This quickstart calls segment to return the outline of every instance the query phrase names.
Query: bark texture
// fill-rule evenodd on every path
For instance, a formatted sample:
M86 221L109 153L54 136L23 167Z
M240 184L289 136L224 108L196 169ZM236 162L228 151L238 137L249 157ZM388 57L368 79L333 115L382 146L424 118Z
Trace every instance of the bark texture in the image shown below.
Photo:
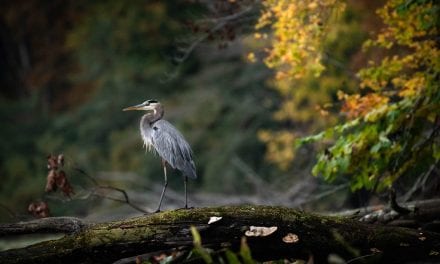
M181 251L191 250L193 241L189 227L195 226L201 234L203 245L213 249L229 248L238 249L242 236L247 236L247 242L255 259L266 260L285 258L308 259L312 256L316 263L326 263L329 254L336 254L346 260L355 260L372 262L401 263L415 260L420 261L440 261L440 234L436 233L398 227L366 224L346 217L321 216L282 207L258 206L227 206L223 207L168 211L146 216L106 223L81 225L81 229L60 239L43 242L21 249L14 249L0 252L1 263L110 263L120 259L153 252L168 251L174 249ZM251 227L276 227L276 231L268 235L249 236ZM217 222L207 224L211 217L222 217Z

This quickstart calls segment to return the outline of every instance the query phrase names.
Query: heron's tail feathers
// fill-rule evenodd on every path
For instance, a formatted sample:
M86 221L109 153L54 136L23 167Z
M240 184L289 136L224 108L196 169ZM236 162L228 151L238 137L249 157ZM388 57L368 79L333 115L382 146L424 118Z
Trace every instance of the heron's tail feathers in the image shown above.
M184 176L187 176L188 178L195 179L197 178L196 170L195 165L193 161L190 162L185 164L186 165L183 169L182 171Z

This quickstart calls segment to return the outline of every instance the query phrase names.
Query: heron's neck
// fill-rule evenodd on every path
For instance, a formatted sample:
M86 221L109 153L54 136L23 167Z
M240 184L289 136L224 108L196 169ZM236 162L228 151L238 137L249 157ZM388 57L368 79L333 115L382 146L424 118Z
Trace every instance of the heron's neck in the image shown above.
M151 112L148 112L148 113L144 115L142 119L150 124L151 124L159 120L163 117L164 113L164 111L162 107L160 106L156 108Z

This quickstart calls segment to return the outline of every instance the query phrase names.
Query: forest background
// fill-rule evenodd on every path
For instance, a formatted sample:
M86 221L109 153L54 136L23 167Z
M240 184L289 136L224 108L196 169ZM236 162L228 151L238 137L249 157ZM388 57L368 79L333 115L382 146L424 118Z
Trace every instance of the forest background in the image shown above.
M22 1L2 2L0 22L0 71L1 105L0 186L1 222L28 218L27 209L30 202L43 201L49 205L51 216L72 215L104 220L140 213L126 204L111 200L124 198L115 189L98 187L109 186L126 190L132 202L146 209L154 209L158 198L162 181L162 171L158 156L145 153L138 129L140 114L122 112L122 108L150 99L160 100L165 107L165 117L179 128L193 148L199 179L190 183L190 201L193 206L246 203L282 205L310 210L333 210L364 205L386 199L383 192L394 186L405 200L428 197L438 192L438 182L439 138L438 35L438 5L433 1L305 1L187 1ZM74 190L74 194L45 193L47 155L63 153L65 158L64 170ZM163 208L181 207L182 200L182 180L175 171L170 178L171 190Z

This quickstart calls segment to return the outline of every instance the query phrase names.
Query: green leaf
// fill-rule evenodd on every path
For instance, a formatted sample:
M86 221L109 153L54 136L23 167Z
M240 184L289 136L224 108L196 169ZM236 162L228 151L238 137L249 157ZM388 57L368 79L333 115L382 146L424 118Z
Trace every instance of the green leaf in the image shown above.
M305 144L307 144L318 141L324 139L325 135L325 131L318 134L306 137L300 138L296 140L295 141L295 147L297 148Z
M338 160L338 167L339 167L341 172L345 172L347 171L350 164L350 158L348 156L344 156L339 159Z
M209 264L214 262L213 261L212 258L207 249L203 248L202 245L201 237L199 233L196 228L197 227L191 226L191 231L193 238L194 247L193 252L201 257L204 261L204 262Z
M227 249L225 253L227 260L228 264L241 264L241 263L238 258L236 254L228 249Z
M382 144L383 143L379 142L373 146L370 150L370 153L375 154L373 153L378 153L381 148L382 148Z
M440 146L436 144L434 144L432 145L433 151L433 158L434 158L436 162L440 160Z
M193 244L196 246L201 246L201 237L198 231L195 226L191 226L190 229L191 227L191 231L193 238Z
M244 264L254 264L255 262L252 258L250 249L248 245L247 244L246 239L244 236L241 240L240 253L240 257L241 255Z

